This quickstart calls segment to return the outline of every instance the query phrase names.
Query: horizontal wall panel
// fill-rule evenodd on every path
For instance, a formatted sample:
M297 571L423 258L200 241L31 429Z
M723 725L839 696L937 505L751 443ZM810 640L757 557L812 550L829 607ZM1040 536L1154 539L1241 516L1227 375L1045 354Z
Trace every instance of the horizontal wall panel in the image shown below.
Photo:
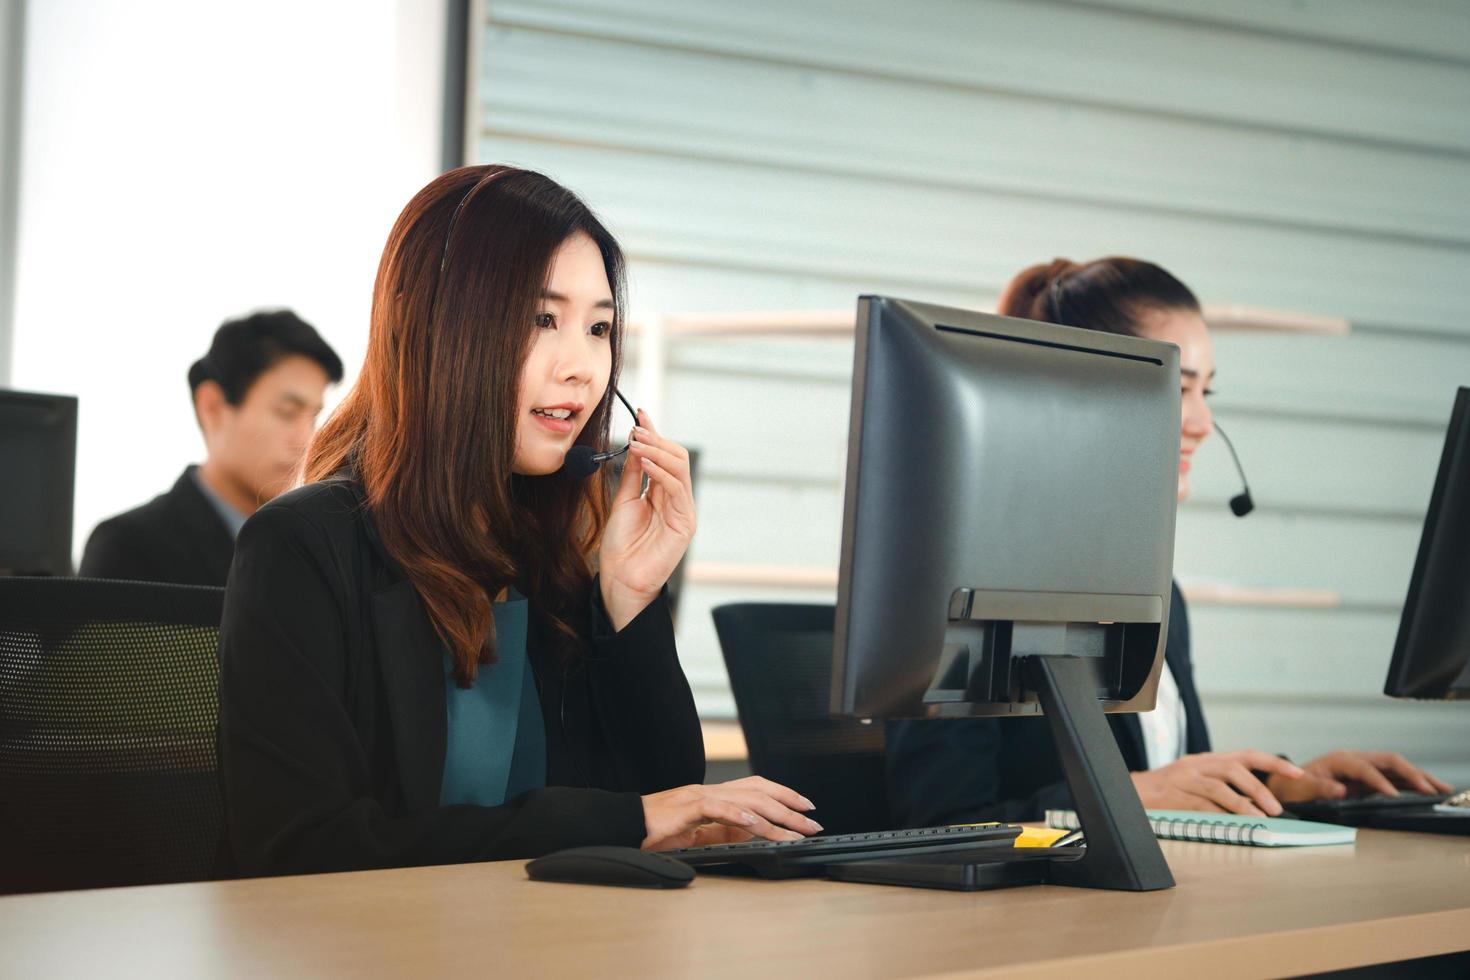
M679 439L702 448L701 470L730 479L791 477L804 483L819 481L835 489L844 472L850 399L848 383L793 384L793 378L735 378L683 371L670 376L666 414Z
M1470 385L1470 332L1461 339L1355 332L1338 337L1281 334L1216 332L1213 337L1217 363L1216 400L1222 419L1234 412L1291 411L1344 420L1357 419L1390 427L1402 423L1441 435L1447 423L1458 386ZM1462 318L1470 325L1470 314Z
M1214 415L1227 430L1246 470L1256 504L1267 511L1277 507L1311 511L1318 508L1357 514L1367 518L1420 519L1428 502L1443 446L1443 431L1408 430L1357 425L1338 421L1303 421L1252 413L1235 417L1222 407ZM1192 489L1201 497L1224 499L1240 491L1240 482L1223 441L1216 437L1207 439L1194 458L1191 476Z
M1381 695L1398 628L1398 611L1319 610L1195 604L1189 611L1196 681L1214 695L1302 695L1370 698Z
M1216 0L1080 0L1084 3L1175 18L1191 18L1201 22L1285 35L1320 44L1356 45L1410 55L1422 55L1470 63L1470 6L1459 0L1404 0L1388 3L1378 0L1242 0L1221 3Z
M691 556L702 562L810 567L836 569L839 557L843 498L837 486L805 486L747 480L731 481L704 478L697 493L701 536L690 549Z
M995 292L1021 267L1045 255L1134 254L1160 262L1204 295L1231 298L1230 302L1393 324L1416 324L1469 335L1470 280L1463 276L1470 250L1397 242L1379 242L1303 230L1216 222L1094 205L1070 204L829 176L503 138L482 145L483 157L545 170L587 196L635 260L678 259L712 265L895 282L919 293L969 284ZM1385 290L1379 282L1385 268L1394 269L1395 290Z
M488 137L532 138L894 180L1102 202L1142 209L1302 224L1371 233L1470 241L1470 209L1445 208L1443 201L1470 198L1470 158L1428 155L1410 150L1138 115L1099 107L1071 106L988 91L966 90L670 49L638 47L625 42L509 30L484 65L482 123ZM546 65L557 61L599 66L596 92L546 82ZM680 99L655 97L671 78L680 79ZM935 140L935 118L947 120L944 138Z
M1422 529L1416 521L1371 521L1339 516L1280 515L1261 509L1241 520L1222 507L1182 507L1176 528L1175 571L1179 578L1204 584L1245 584L1266 588L1298 588L1336 591L1345 605L1397 610L1403 600Z
M1218 29L1116 10L1012 0L954 3L931 0L909 3L761 0L735 5L662 0L582 0L578 2L494 2L488 7L495 26L534 27L712 53L839 69L859 74L939 82L958 87L1020 93L1042 99L1126 108L1141 112L1424 147L1459 153L1470 152L1470 115L1463 111L1464 93L1470 90L1470 66L1407 58L1379 52Z

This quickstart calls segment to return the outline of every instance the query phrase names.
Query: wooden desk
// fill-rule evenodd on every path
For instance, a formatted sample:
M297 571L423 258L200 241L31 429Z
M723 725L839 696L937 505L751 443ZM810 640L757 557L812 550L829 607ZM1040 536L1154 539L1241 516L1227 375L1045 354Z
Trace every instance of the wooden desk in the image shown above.
M1179 886L1163 893L1128 894L1045 887L967 894L807 880L779 882L701 877L686 891L649 891L529 882L518 862L0 898L0 976L437 976L732 976L829 978L932 975L1108 978L1170 976L1241 978L1321 971L1470 949L1470 839L1363 831L1356 846L1284 850L1163 842Z

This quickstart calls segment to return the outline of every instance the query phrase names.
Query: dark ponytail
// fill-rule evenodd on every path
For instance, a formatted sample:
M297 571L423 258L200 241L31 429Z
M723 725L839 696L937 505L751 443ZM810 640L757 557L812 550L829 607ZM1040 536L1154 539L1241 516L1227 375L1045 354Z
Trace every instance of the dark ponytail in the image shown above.
M1129 335L1137 333L1145 315L1150 311L1183 309L1198 312L1201 306L1193 293L1181 282L1158 265L1133 258L1107 257L1081 264L1060 258L1024 269L1005 287L997 310L1003 315Z

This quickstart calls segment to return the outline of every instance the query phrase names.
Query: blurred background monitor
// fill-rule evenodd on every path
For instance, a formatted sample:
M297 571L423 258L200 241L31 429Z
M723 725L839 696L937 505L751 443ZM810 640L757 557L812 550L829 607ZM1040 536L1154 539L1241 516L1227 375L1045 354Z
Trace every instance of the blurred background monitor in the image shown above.
M0 575L71 575L71 557L77 410L77 399L71 396L29 393L0 388L0 506Z
M1178 348L1146 340L879 297L859 300L833 668L833 711L863 717L1038 714L1036 692L1023 682L1018 661L1028 655L1071 655L1087 662L1095 696L1106 711L1151 710L1167 632L1176 508L1180 414Z
M1470 388L1460 387L1456 397L1411 579L1384 693L1398 698L1470 700Z

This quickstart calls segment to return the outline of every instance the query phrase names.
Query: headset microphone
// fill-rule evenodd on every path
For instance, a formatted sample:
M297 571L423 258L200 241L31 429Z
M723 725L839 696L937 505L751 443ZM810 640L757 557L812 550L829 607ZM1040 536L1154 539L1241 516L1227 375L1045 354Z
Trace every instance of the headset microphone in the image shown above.
M1241 493L1231 498L1229 504L1231 511L1238 517L1244 517L1254 509L1254 505L1251 495L1249 485L1235 449L1230 439L1218 422L1212 422L1213 426L1226 444L1243 485L1243 489Z
M602 463L628 452L628 445L612 451L598 452L593 447L579 444L570 448L565 457L562 472L578 480L584 479L592 475ZM633 416L637 420L637 412L620 391L615 386L612 391Z

